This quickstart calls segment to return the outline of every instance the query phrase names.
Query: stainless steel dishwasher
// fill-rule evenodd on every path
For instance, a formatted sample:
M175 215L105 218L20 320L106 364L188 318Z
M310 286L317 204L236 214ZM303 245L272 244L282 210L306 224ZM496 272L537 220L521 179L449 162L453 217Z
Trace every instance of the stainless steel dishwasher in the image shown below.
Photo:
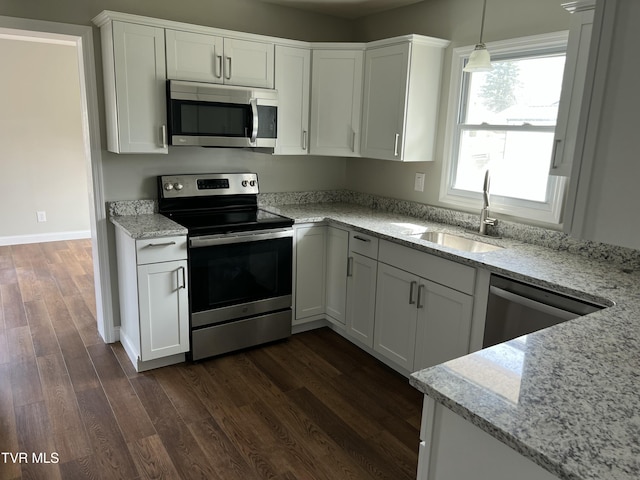
M569 320L600 310L603 306L588 302L496 275L491 275L490 287L483 341L483 348L491 346Z

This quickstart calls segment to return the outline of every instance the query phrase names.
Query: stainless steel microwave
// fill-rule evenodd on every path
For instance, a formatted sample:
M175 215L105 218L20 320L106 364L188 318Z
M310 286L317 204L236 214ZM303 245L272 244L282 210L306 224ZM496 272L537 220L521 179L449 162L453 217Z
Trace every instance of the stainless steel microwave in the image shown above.
M277 116L278 100L277 91L273 90L183 81L170 80L167 84L169 137L169 144L179 146L253 147L275 147L277 136Z

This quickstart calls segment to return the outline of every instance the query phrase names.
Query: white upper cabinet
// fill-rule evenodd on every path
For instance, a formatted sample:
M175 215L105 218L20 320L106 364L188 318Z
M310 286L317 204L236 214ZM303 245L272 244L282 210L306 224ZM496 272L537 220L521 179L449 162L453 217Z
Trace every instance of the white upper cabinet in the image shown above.
M203 34L166 29L167 58L167 78L172 79L186 80L265 88L274 88L274 44Z
M594 13L595 0L583 0L579 2L573 2L564 7L572 12L562 87L557 119L550 172L551 175L570 176L575 150L580 113L583 103L583 97Z
M101 27L105 97L107 120L107 130L108 150L117 153L168 153L166 123L166 87L164 30L161 28L117 21L111 21Z
M640 66L634 46L640 42L640 3L636 0L610 0L596 4L585 87L584 102L581 110L575 156L569 187L564 225L565 231L579 238L640 250L640 223L638 219L640 165L638 161L637 128L640 99L638 92L638 79L640 75Z
M365 69L363 103L361 156L380 159L404 161L433 161L437 125L437 115L440 96L440 82L444 48L448 45L449 41L413 35L412 36L369 44L365 56Z
M283 46L277 45L275 49L275 87L278 91L278 137L274 153L281 155L307 155L309 142L309 97L311 62L311 49Z
M349 156L360 156L360 124L362 93L363 61L363 50L314 49L312 56L311 113L310 153L318 155Z

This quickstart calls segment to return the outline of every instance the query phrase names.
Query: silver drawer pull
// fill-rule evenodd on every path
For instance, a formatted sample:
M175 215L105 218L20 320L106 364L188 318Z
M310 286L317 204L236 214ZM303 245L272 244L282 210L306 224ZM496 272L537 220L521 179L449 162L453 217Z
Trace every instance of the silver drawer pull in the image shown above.
M411 305L415 304L416 302L414 298L414 294L415 288L417 285L417 281L411 281L410 283L409 302Z
M364 242L371 242L371 240L367 238L366 238L356 235L355 234L353 238Z
M174 241L170 241L172 242L158 243L150 243L144 246L144 248L151 247L162 247L167 246L176 245L176 242Z

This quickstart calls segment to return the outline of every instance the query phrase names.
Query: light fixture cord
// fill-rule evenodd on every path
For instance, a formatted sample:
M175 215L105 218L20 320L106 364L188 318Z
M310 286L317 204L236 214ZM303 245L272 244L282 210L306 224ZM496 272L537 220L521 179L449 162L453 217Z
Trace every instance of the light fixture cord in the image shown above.
M484 0L483 7L481 24L480 37L480 42L478 43L482 44L483 42L483 35L485 19L486 8L487 0Z

